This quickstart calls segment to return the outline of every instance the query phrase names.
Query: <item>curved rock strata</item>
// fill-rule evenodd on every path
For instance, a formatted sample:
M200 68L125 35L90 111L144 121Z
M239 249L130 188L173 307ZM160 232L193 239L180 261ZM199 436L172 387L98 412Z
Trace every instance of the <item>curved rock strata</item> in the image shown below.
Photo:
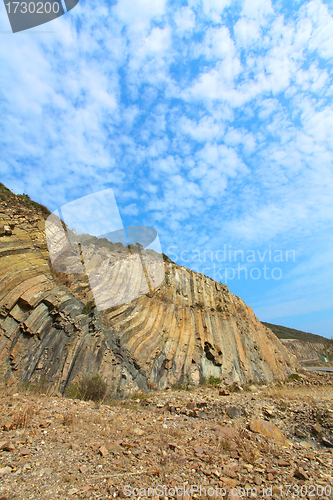
M64 392L66 387L83 375L99 373L115 394L122 395L135 390L154 386L163 388L182 381L197 383L212 376L228 381L267 381L282 379L295 368L295 359L270 330L263 326L241 299L230 293L227 287L203 275L178 266L170 261L165 262L165 279L154 293L149 292L130 302L99 312L94 307L89 314L82 314L83 306L93 299L86 274L67 275L56 272L50 267L45 232L45 221L43 213L22 203L12 194L7 201L0 202L0 354L2 379L7 383L48 381L53 392ZM119 244L116 250L94 247L89 249L104 258L111 251L113 261L125 259ZM114 275L112 295L122 294L121 271L119 277ZM142 274L138 273L138 283L132 286L142 286Z

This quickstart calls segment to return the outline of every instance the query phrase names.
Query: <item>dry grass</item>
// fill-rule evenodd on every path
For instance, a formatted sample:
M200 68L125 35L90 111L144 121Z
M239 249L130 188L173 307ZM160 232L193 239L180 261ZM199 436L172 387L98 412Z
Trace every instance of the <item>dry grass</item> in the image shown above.
M31 405L30 404L27 408L17 411L13 419L13 428L25 428L29 427L32 423L32 420L35 413L35 408Z
M177 438L181 438L183 435L183 431L181 429L175 428L168 428L166 431L167 434L172 437Z
M295 400L300 399L304 399L304 400L316 398L317 399L329 400L333 400L333 388L332 384L327 386L290 386L276 387L268 388L263 394L263 396L284 399L293 399Z
M75 413L72 411L68 411L70 412L66 412L63 416L63 425L70 427L73 427L76 422Z

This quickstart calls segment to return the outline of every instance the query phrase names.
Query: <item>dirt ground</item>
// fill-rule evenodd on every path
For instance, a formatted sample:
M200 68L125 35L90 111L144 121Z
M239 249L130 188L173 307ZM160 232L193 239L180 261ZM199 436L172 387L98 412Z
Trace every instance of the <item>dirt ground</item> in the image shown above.
M91 499L160 497L165 498L226 498L236 500L243 498L263 498L277 500L282 498L333 499L333 374L310 373L288 383L256 387L217 387L207 386L182 390L153 391L147 394L137 393L130 399L119 401L108 400L101 403L64 398L59 395L55 397L12 389L2 389L0 397L0 500L23 499Z

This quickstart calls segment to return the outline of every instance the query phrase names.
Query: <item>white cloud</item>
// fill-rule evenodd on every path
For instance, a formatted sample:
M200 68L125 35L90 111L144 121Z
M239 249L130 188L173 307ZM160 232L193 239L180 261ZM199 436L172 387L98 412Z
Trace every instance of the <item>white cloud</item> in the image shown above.
M195 25L195 14L193 10L188 7L183 7L177 11L176 12L174 18L175 22L177 26L177 30L182 34L189 32L190 32L194 29Z
M226 7L227 7L231 4L231 0L203 0L202 5L204 14L207 16L211 17L212 20L217 23L221 21L220 15L222 14Z
M260 26L257 21L252 19L248 19L243 17L236 22L234 26L235 39L237 44L241 47L248 47L252 45L260 36Z
M317 50L320 56L326 59L333 57L333 46L332 42L333 22L333 17L329 14L328 6L319 0L313 0L306 5L307 14L314 25L314 27L311 38L309 41L309 50Z
M124 23L129 26L131 30L135 30L148 29L151 20L155 18L159 19L165 12L165 0L155 0L152 2L149 0L138 0L134 2L131 0L119 0L113 9L114 14Z
M132 204L126 206L122 208L121 213L122 214L129 216L136 216L139 214L139 210L136 204L132 203Z
M180 125L183 133L190 135L194 139L199 142L205 142L209 140L221 138L224 133L225 126L222 121L215 121L212 117L206 116L197 122L186 118L187 117L182 118Z
M243 8L242 11L242 15L253 19L257 19L263 22L265 17L270 14L272 15L274 12L272 7L271 0L244 0Z

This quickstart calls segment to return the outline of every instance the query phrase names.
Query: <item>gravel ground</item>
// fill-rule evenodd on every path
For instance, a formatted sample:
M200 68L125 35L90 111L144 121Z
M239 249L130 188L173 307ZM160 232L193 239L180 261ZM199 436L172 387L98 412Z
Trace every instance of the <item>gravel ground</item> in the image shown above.
M284 384L257 387L251 386L244 389L207 386L189 390L169 390L135 394L132 399L121 401L109 401L105 404L28 393L3 390L0 397L0 500L23 499L103 499L119 497L188 498L221 497L236 500L240 498L267 498L275 500L283 498L333 499L333 374L310 373L297 380Z

